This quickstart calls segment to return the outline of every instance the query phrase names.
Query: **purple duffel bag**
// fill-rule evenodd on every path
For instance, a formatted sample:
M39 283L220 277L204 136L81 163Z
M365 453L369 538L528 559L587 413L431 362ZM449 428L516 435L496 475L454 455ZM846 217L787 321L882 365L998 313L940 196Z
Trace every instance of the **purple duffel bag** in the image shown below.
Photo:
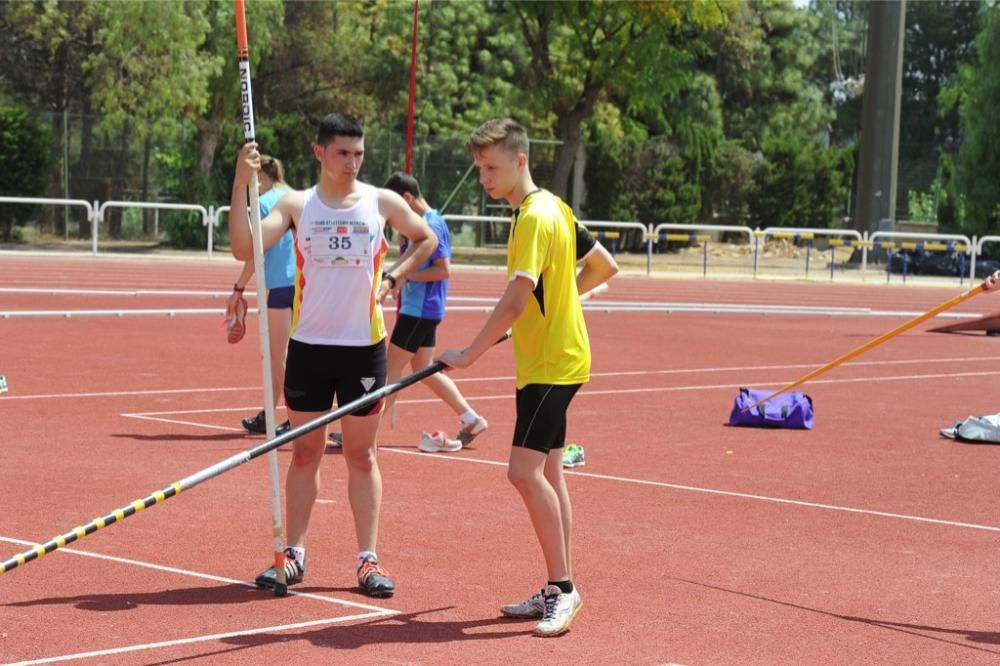
M799 429L812 429L814 422L814 412L812 400L809 396L801 392L790 392L782 394L750 410L746 408L773 394L774 390L764 390L748 388L741 388L729 418L729 425L742 426Z

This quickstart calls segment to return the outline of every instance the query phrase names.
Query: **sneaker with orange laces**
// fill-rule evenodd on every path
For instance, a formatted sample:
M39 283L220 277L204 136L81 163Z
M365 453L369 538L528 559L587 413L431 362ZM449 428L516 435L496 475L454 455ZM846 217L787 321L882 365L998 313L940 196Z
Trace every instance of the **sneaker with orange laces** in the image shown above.
M357 571L359 586L368 596L378 598L387 598L392 597L395 591L395 584L388 576L387 572L383 570L374 556L368 554L362 561Z
M284 569L286 584L289 586L301 583L304 577L305 565L305 561L300 562L295 558L294 551L290 548L285 548ZM277 575L275 567L271 566L255 578L256 587L263 589L273 589L275 586Z
M245 318L248 307L246 300L241 296L234 294L238 298L232 298L227 302L226 317L227 339L230 344L238 343L244 336L246 331L245 322Z

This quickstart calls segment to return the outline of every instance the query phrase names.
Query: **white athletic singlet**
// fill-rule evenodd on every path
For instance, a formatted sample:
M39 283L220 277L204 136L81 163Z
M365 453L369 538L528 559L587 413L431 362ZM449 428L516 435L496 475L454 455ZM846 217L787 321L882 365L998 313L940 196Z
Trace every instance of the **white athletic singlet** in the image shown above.
M370 346L384 339L386 333L381 307L375 299L382 277L383 260L389 246L383 235L384 219L379 212L377 188L359 182L360 200L351 208L340 209L327 207L317 194L315 186L306 192L302 213L296 229L296 276L291 337L298 341L311 344L354 346Z

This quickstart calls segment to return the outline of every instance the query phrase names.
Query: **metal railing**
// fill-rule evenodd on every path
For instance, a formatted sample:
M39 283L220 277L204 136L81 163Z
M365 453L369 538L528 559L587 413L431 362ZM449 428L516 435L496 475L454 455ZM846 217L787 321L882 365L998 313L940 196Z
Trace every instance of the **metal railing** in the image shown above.
M14 197L4 197L0 196L0 204L6 203L15 204L42 205L53 205L83 207L86 212L86 219L91 224L92 246L92 254L97 255L97 219L95 212L98 202L91 203L84 200L74 199L44 198Z
M827 238L831 248L830 275L830 280L834 280L835 260L835 247L861 247L866 253L868 245L861 233L855 230L799 228L787 227L767 227L762 231L754 231L754 277L759 276L760 238L765 240L769 237L777 239L786 238L805 241L806 245L805 270L805 279L809 278L811 252L813 247L813 240L818 237Z
M849 247L862 249L860 279L867 280L870 252L878 250L907 250L958 253L960 278L975 279L977 260L987 244L1000 243L1000 236L969 237L965 235L878 231L871 233L847 229L827 229L772 227L753 229L747 226L667 223L645 225L636 221L594 220L579 220L615 254L622 249L620 241L630 232L636 232L645 243L647 276L651 274L655 244L660 241L676 241L702 244L702 274L707 277L710 263L709 244L721 234L734 234L752 247L752 276L756 278L767 270L761 265L763 240L787 238L805 243L805 275L808 280L814 240L825 239L830 249L830 280L834 279L836 248ZM207 232L206 248L209 260L213 257L215 233L223 222L223 216L230 210L228 205L206 207L194 204L124 201L90 202L79 199L71 199L0 196L0 204L75 207L83 209L91 231L91 254L98 255L100 227L109 208L131 208L188 211L198 213ZM497 224L509 225L511 220L506 216L492 216L449 214L443 217L450 222L469 223L474 225ZM908 255L903 255L904 282ZM477 244L486 235L477 230Z
M884 248L888 251L895 249L926 250L933 251L957 251L970 255L969 280L975 280L976 257L979 251L976 242L967 236L958 234L932 234L926 233L877 231L866 237L873 251ZM867 247L863 256L863 273L867 267ZM963 246L956 246L955 242L960 242ZM890 260L887 270L892 267ZM895 239L909 239L898 241Z
M126 209L130 208L172 210L184 210L197 212L201 213L203 226L208 226L209 214L205 207L195 204L179 204L152 202L116 201L108 201L100 204L96 213L96 223L93 227L93 240L94 254L97 253L99 223L103 223L105 211L111 208L117 208ZM211 257L211 248L209 244L209 260ZM209 232L209 240L213 234Z

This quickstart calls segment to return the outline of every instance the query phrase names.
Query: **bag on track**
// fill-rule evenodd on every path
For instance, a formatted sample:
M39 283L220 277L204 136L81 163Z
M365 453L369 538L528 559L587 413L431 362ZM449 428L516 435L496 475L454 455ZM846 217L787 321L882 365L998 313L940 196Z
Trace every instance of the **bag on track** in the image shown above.
M729 418L729 425L734 426L799 429L812 429L814 422L814 410L812 400L809 396L801 392L789 392L778 396L749 410L745 409L770 395L775 391L745 388L740 389Z

